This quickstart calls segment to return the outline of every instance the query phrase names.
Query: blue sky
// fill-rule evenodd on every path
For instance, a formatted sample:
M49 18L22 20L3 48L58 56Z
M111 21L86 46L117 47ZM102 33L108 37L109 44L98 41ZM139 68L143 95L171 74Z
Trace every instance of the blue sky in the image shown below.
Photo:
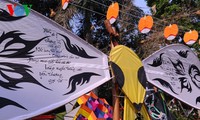
M149 6L148 8L146 5L146 4L145 0L134 0L134 5L136 5L136 6L141 8L146 14L150 14Z

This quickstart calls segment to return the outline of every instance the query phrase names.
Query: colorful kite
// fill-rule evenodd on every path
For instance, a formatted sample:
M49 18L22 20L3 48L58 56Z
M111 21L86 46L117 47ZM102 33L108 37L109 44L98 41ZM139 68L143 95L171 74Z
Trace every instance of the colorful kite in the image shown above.
M103 119L108 120L112 120L113 108L109 105L105 99L99 98L92 92L88 93L90 94L86 94L77 99L77 101L81 106L79 110L76 115L75 114L74 120L82 119L84 118L90 120Z
M141 18L140 19L138 24L138 28L141 33L146 33L150 32L150 31L153 26L153 18L150 16L145 16Z
M111 50L110 55L110 62L115 78L119 85L122 89L125 94L130 100L131 102L137 110L140 110L141 106L144 101L146 84L146 78L142 64L141 60L139 58L132 50L127 47L122 45L118 45Z
M112 3L109 7L107 11L107 15L106 16L107 20L109 20L111 25L112 24L116 21L116 20L119 14L119 5L116 1L115 3Z
M164 32L164 37L168 40L172 40L177 36L178 32L178 26L175 24L170 25L172 24L168 25L170 26L165 27Z
M10 119L20 120L29 118L41 114L59 107L88 92L102 84L110 80L109 70L107 56L80 38L56 23L32 10L30 12L28 16L13 16L8 13L7 5L12 3L6 0L1 0L0 3L1 12L0 21L0 74L1 77L0 82L0 102L1 100L0 113L1 119L5 120Z
M197 41L198 37L198 32L195 30L187 32L184 34L184 39L183 37L184 42L188 45L192 45Z
M192 50L188 47L184 45L180 44L173 44L175 45L170 45L163 48L153 54L144 60L143 61L144 66L147 78L148 81L152 84L156 86L174 97L187 104L195 108L200 109L200 94L199 96L200 88L200 62L198 58Z

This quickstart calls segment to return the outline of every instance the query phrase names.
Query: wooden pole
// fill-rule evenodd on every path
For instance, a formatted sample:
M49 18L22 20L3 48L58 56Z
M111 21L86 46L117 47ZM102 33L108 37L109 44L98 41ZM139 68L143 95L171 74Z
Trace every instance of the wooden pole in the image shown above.
M112 89L112 93L113 97L112 96L113 100L113 109L114 107L113 116L113 120L120 120L120 112L119 99L118 84L117 85L116 81L114 77L112 80L113 85ZM116 41L113 42L113 37L115 37L119 36L119 35L111 25L109 21L110 20L105 20L104 23L108 32L109 32L110 36L110 47L111 49L115 47L117 45L118 45ZM111 68L111 73L113 77L114 75L112 69Z

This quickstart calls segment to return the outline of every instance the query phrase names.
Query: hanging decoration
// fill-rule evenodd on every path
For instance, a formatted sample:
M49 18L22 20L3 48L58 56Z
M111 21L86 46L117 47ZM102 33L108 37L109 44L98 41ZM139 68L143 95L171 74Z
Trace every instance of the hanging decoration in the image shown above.
M65 10L67 8L70 1L71 0L62 0L62 9Z
M144 99L146 91L146 78L142 64L142 63L138 56L129 48L125 46L121 45L117 45L117 46L112 49L111 48L110 57L110 63L116 80L119 85L125 94L130 100L136 109L136 110L140 110L143 102L144 102Z
M107 15L106 16L107 20L109 20L111 25L112 24L116 21L116 20L119 14L119 5L116 1L115 3L112 3L109 7L107 11Z
M184 36L183 41L184 39L184 42L188 45L192 45L197 41L198 37L198 32L195 30L191 31L190 29L190 31L185 33Z
M182 44L173 44L165 47L156 52L147 58L143 60L144 67L148 82L149 82L169 94L183 102L197 109L200 109L200 94L199 96L200 90L200 63L199 59L192 50L188 47Z
M164 32L164 37L168 40L172 40L177 36L178 32L178 28L177 24L171 24L173 25L170 24L169 26L165 27Z
M140 19L138 24L138 28L141 33L146 33L150 32L150 31L153 26L153 20L152 16L145 16L141 18Z
M26 16L14 16L10 15L6 5L14 3L7 0L1 0L0 9L1 9L0 22L0 75L1 76L0 83L0 118L3 120L13 119L14 120L22 120L30 118L52 110L64 105L69 102L88 92L110 80L110 76L108 64L108 56L103 53L74 34L53 21L32 10L28 9L31 12ZM20 4L16 3L16 5L22 7Z

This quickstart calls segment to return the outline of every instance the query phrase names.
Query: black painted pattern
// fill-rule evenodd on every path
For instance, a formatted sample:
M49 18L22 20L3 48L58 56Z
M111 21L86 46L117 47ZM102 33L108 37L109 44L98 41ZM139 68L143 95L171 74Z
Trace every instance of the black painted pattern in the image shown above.
M85 72L83 73L77 74L71 77L70 77L68 85L67 89L68 88L71 86L71 90L65 94L64 95L70 94L74 92L75 90L76 92L76 86L78 85L83 86L81 85L85 84L89 82L91 77L94 76L100 76L100 75L95 73L89 72Z
M26 15L24 16L18 16L20 17L16 16L12 16L5 10L0 8L0 21L9 22L18 20L23 18L27 16Z
M71 44L70 39L66 36L59 33L57 34L61 35L64 39L63 42L64 42L66 50L71 53L75 55L80 56L80 57L90 59L96 58L98 57L88 55L86 51L81 47L80 47L75 44Z

